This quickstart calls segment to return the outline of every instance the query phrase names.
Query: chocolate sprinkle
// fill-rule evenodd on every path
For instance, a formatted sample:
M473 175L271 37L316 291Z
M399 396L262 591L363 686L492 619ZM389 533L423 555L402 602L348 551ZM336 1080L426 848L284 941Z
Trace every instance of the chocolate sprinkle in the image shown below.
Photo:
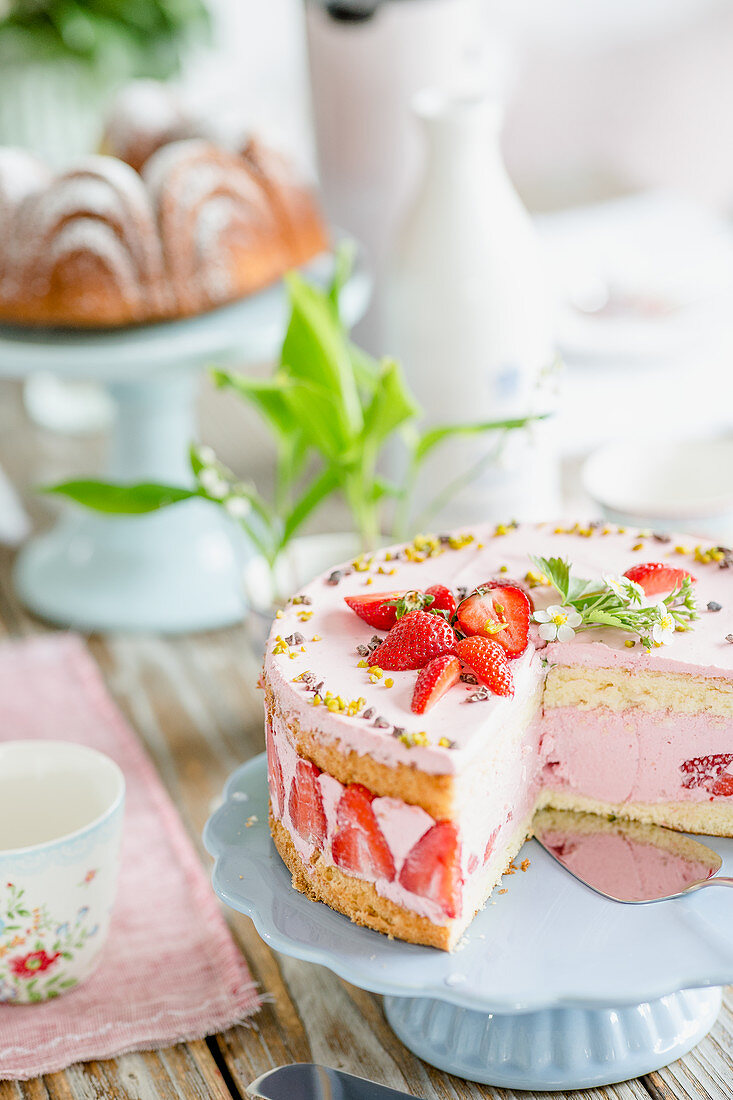
M733 643L733 633L730 633L725 636L725 640L730 643Z
M365 719L371 719L374 715L375 712L373 707L369 707L364 710L362 717Z
M369 655L371 651L369 647L363 644L359 644L356 648L356 651L360 656L365 657Z
M460 674L460 681L466 684L473 685L477 685L478 681L474 674L466 671L465 671Z
M671 542L671 536L663 532L654 532L652 537L658 542L664 544Z
M343 574L341 570L334 570L327 579L325 583L329 585L334 586L338 585L342 578Z
M374 721L373 725L377 728L386 728L391 724L381 716L378 716Z
M285 641L287 645L292 647L302 645L305 643L305 639L303 635L299 632L295 632L287 637Z
M471 703L489 700L492 696L492 695L487 686L483 685L478 690L478 691L467 696L465 701Z
M722 609L722 605L715 601L709 601L707 604L707 610L711 612L718 612Z
M406 733L405 727L394 726L392 733L392 737L399 738Z

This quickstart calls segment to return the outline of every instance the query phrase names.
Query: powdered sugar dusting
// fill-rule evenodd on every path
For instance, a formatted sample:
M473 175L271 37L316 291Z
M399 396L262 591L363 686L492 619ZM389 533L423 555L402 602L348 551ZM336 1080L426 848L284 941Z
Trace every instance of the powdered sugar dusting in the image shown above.
M49 278L55 264L67 256L81 252L89 253L101 261L110 272L121 292L128 301L138 302L141 296L139 284L134 266L128 253L117 237L112 228L104 223L91 218L80 218L65 224L51 243L50 250L51 263L48 269Z

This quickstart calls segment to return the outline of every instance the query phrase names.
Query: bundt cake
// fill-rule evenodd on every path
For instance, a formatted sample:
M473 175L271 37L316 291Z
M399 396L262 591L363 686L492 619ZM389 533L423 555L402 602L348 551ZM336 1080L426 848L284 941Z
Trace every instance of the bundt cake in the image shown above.
M229 151L202 134L203 128L186 118L168 94L146 85L147 116L138 110L138 127L123 100L109 124L104 143L106 154L89 156L56 177L36 158L23 150L0 147L0 321L25 325L79 327L114 327L194 315L260 290L327 248L326 231L311 193L297 181L287 161L250 138L241 150Z

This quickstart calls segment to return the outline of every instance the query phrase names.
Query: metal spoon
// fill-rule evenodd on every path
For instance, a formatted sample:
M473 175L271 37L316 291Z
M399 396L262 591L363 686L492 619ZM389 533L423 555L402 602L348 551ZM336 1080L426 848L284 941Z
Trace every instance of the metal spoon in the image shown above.
M534 837L546 851L582 883L606 898L629 904L644 904L684 896L708 886L733 886L733 877L715 876L722 866L722 858L709 847L684 835L659 826L566 811L543 810L534 816Z

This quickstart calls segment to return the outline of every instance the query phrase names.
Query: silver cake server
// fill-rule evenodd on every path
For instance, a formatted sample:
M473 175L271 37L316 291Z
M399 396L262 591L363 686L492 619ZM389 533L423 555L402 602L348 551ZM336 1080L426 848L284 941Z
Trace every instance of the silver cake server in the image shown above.
M722 865L722 858L709 847L682 834L659 826L566 811L543 810L534 816L534 836L543 848L578 880L607 899L629 904L644 904L684 896L708 886L733 886L733 877L716 876Z
M411 1100L408 1094L344 1072L315 1064L304 1063L281 1066L266 1072L248 1086L247 1093L255 1100Z

